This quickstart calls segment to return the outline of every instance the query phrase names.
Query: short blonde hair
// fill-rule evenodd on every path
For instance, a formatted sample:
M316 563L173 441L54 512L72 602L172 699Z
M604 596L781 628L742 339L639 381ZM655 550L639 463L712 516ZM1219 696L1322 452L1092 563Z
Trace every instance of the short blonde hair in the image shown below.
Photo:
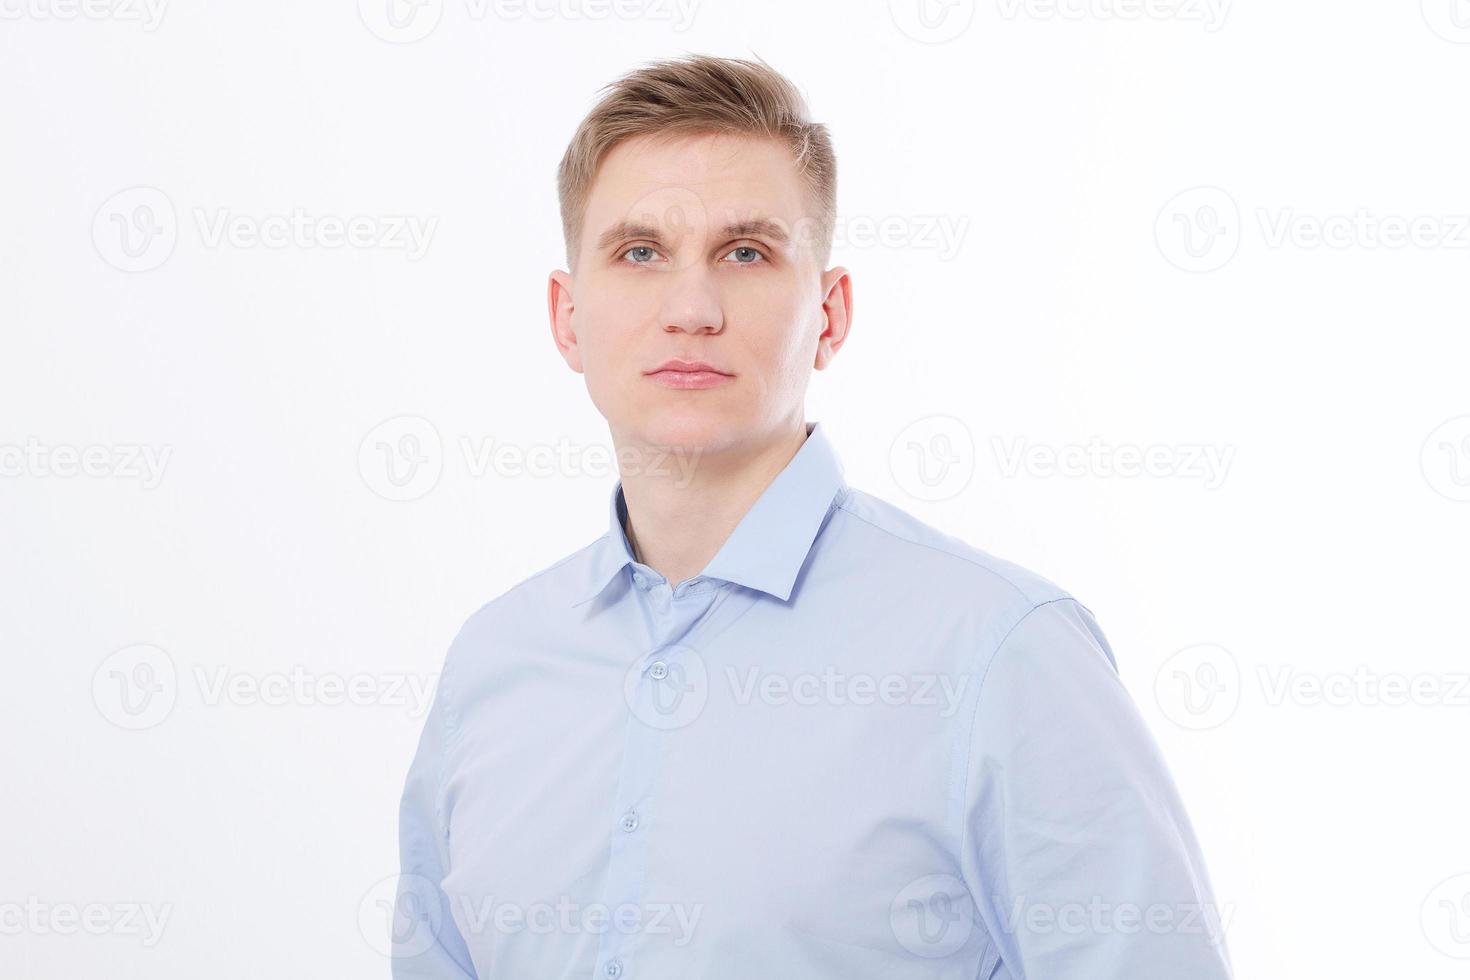
M592 185L601 162L616 145L639 136L676 137L716 133L776 139L787 144L814 203L812 238L822 266L828 261L836 218L836 163L827 127L809 120L806 102L796 86L766 63L691 54L682 58L649 63L603 88L599 101L579 125L558 167L558 191L568 265L574 268Z

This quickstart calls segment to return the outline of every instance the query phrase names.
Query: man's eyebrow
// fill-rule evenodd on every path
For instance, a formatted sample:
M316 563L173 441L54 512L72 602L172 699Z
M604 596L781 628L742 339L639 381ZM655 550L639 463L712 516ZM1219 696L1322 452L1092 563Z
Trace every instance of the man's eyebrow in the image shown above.
M625 240L637 238L645 238L658 240L659 236L657 230L647 225L626 221L620 221L604 231L597 241L597 247L599 251Z
M748 219L727 224L720 233L725 238L748 237L766 237L783 246L790 244L790 237L781 223L767 219ZM628 221L620 221L606 229L598 238L596 247L600 252L622 241L640 238L660 240L660 233L650 225Z
M726 225L723 231L723 237L764 237L769 238L781 245L789 245L790 238L783 226L777 222L766 219L751 219Z

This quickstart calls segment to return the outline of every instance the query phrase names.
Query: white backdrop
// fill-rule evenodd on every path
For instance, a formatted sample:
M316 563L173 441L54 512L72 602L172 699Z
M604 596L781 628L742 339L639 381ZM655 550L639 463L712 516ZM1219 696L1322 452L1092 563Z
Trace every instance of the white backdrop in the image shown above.
M1180 785L1203 843L1240 977L1462 977L1470 961L1470 843L1464 754L1470 729L1470 371L1470 198L1467 189L1470 7L1465 1L888 0L800 5L759 0L467 0L205 3L194 0L0 0L0 324L0 642L3 646L0 973L6 977L382 976L398 795L445 646L475 607L601 534L609 486L607 429L549 342L545 274L562 263L553 169L597 88L640 62L688 51L763 58L796 80L834 134L840 170L837 261L855 275L855 332L832 370L815 378L807 418L826 423L854 484L1067 587L1096 613Z

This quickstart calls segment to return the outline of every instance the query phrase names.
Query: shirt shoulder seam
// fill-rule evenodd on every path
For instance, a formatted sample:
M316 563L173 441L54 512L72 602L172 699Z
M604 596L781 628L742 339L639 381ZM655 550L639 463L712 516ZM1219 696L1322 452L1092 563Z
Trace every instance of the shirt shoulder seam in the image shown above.
M1010 578L980 560L957 551L914 539L877 523L852 509L848 504L851 499L850 495L837 503L839 508L852 517L899 541L918 547L932 550L972 565L988 573L1006 584L1024 600L1039 604L1052 600L1043 600L1039 603Z
M969 722L964 731L963 760L960 769L959 793L957 801L958 821L957 833L958 847L957 853L962 867L970 836L966 832L966 815L971 763L974 745L974 734L986 682L994 665L1008 641L1015 631L1035 613L1044 607L1061 602L1080 603L1071 595L1063 595L1035 603L1017 618L994 645L984 662L971 711Z

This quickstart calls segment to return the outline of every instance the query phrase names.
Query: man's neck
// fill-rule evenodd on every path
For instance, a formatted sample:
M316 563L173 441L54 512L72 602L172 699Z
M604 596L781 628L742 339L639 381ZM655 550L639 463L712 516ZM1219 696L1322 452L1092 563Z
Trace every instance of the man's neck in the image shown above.
M628 515L624 528L637 560L655 570L674 586L700 573L711 561L751 507L796 454L807 437L807 424L802 420L759 446L717 453L704 452L678 461L683 464L646 468L657 472L635 472L622 476L623 495ZM625 446L617 447L621 459Z

